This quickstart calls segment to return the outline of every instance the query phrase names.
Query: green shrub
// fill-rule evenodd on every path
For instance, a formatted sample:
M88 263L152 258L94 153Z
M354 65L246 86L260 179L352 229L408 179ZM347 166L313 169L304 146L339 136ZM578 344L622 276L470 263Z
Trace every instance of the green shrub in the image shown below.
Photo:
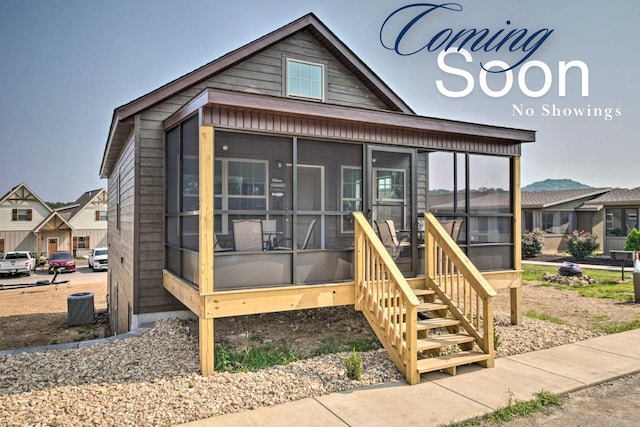
M531 231L527 231L522 234L522 257L527 258L532 257L541 252L544 242L544 233L539 229L537 228Z
M354 380L358 380L361 378L362 370L363 359L361 355L353 349L349 355L344 361L344 364L346 368L347 375L350 379Z
M628 233L624 249L626 251L640 251L640 231L635 227Z
M597 241L597 236L585 231L574 231L568 236L567 247L570 254L577 260L581 260L590 255L599 247L599 243Z

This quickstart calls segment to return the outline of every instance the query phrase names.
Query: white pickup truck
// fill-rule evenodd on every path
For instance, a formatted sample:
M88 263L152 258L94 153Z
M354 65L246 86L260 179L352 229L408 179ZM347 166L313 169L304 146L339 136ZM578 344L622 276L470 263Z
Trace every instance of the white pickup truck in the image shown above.
M3 277L7 275L15 275L25 274L30 277L32 271L35 271L37 263L36 259L27 251L14 251L5 253L4 257L0 261L0 277Z

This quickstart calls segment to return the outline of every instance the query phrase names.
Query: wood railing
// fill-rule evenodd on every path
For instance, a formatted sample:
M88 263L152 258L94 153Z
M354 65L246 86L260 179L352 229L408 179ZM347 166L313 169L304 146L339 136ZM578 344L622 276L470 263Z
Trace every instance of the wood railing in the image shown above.
M454 317L461 321L464 328L469 334L475 336L478 345L484 353L492 356L484 364L489 367L493 367L494 352L493 299L495 291L431 213L425 213L425 277L427 288L434 290L442 302L448 304Z
M355 222L355 308L361 310L378 338L398 368L404 374L408 384L417 384L420 379L417 367L417 309L419 301L387 251L362 213L357 212L353 214Z

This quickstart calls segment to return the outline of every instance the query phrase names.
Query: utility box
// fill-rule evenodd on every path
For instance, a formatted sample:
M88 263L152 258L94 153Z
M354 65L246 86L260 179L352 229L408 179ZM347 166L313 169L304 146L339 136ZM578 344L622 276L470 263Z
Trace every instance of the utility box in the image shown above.
M94 299L94 294L91 292L84 292L82 293L78 293L70 294L67 299L68 311L68 326L87 324L91 324L95 322Z
M634 293L635 301L636 303L640 303L640 272L634 272L633 275Z

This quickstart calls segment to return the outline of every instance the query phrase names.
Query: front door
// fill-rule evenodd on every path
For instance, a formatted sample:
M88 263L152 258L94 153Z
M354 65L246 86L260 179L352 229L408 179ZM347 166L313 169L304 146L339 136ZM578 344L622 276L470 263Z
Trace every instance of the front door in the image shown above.
M400 247L395 252L395 259L401 271L407 276L415 275L417 263L417 253L415 197L415 150L410 149L369 146L367 150L367 168L366 175L368 183L367 188L367 208L372 224L376 230L375 222L389 220L395 232L396 242Z
M52 253L57 251L58 249L58 239L56 238L48 238L47 248L48 250L48 257L50 257Z

